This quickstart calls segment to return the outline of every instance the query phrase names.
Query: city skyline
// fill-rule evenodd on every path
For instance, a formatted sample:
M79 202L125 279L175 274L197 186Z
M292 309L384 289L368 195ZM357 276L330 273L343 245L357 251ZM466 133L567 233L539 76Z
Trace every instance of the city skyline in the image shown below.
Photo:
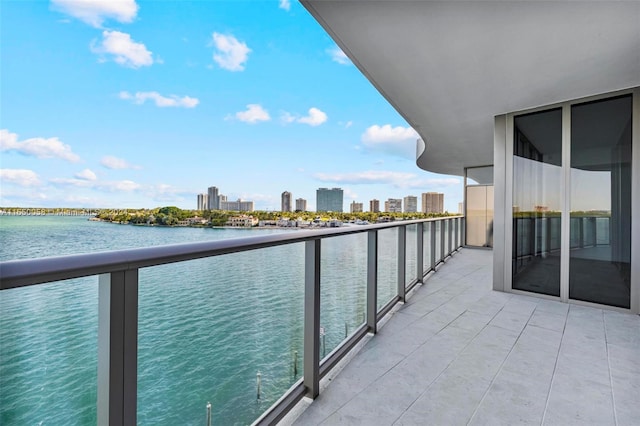
M402 197L413 192L435 191L446 193L446 210L455 211L463 193L461 177L438 175L417 169L415 155L417 134L346 57L298 2L226 2L117 2L92 2L83 8L71 1L55 0L48 2L3 2L0 72L2 87L0 129L0 206L142 208L173 205L193 209L195 199L209 181L224 187L228 200L251 199L258 210L279 210L283 186L296 197L308 200L308 210L316 210L314 188L341 186L344 190L343 211L348 211L350 202Z
M307 209L307 200L302 198L295 198L295 210L304 211L331 212L329 211L355 213L364 211L364 203L353 199L346 210L338 208L341 202L344 206L343 188L317 188L316 193L316 202L322 208L314 210ZM254 211L254 202L249 200L227 201L227 196L221 194L219 188L215 186L210 186L207 194L201 193L197 194L196 203L196 210L206 210ZM418 212L418 197L414 195L408 195L403 198L389 198L384 203L384 212L407 213ZM422 207L420 211L424 213L444 213L444 194L432 192L421 193ZM275 209L271 211L292 212L294 196L290 191L285 190L281 194L281 205L279 210ZM378 199L370 199L368 212L380 212ZM448 213L461 213L460 207L464 203L458 203L458 209Z

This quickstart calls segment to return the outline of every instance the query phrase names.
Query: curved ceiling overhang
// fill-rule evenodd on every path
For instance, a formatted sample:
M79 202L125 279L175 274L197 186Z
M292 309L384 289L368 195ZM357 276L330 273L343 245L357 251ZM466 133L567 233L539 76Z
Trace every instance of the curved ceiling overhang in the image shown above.
M426 147L416 160L420 168L438 173L462 175L464 167L493 164L493 118L497 115L632 87L640 86L640 2L596 2L586 1L564 2L529 1L507 2L461 1L301 0L303 4L359 69L419 134Z

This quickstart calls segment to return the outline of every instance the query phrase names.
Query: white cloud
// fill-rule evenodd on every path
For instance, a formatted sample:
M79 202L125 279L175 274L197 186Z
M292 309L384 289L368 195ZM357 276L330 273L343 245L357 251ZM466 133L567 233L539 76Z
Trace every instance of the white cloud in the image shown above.
M446 178L433 178L424 180L424 186L448 186L459 185L463 182L460 180L462 179L450 177L452 178L448 178L444 177Z
M214 32L212 36L212 40L214 45L217 50L213 56L214 61L222 68L231 71L244 71L244 64L247 60L251 49L243 42L238 41L233 35L225 35Z
M308 110L308 115L301 117L294 115L288 112L283 112L281 115L281 121L286 124L294 122L300 123L307 124L311 126L317 126L322 124L327 121L328 117L326 113L317 108L313 107Z
M291 3L290 5L290 0L280 0L279 3L279 8L289 11L290 9Z
M147 100L152 100L159 107L174 107L193 108L199 104L199 99L187 96L180 97L175 95L164 96L155 91L149 92L136 92L134 95L126 91L119 92L119 99L130 100L136 104L143 104Z
M95 40L91 46L91 50L100 55L112 55L112 59L117 63L124 66L132 68L139 68L143 66L149 66L154 63L152 52L148 50L144 44L132 40L130 35L122 32L105 30L103 33L103 39L100 45L96 45ZM105 56L101 56L101 61L106 61Z
M167 184L159 183L161 184L154 185L150 187L146 190L148 196L159 202L173 202L184 198L185 194L192 195L194 191L184 191L177 188L173 186Z
M412 180L416 178L416 175L412 173L408 173L388 171L364 171L362 172L342 173L335 174L317 173L313 176L322 181L349 184L395 184Z
M34 171L26 169L0 169L0 181L26 187L32 186L36 186L40 184L40 180L38 176Z
M80 172L76 173L75 176L76 178L85 180L90 181L94 181L98 178L97 177L95 173L89 169L85 169Z
M404 127L400 126L394 127L388 124L381 126L375 125L368 127L362 137L363 142L376 143L399 142L403 142L407 140L414 140L418 138L418 134L410 127Z
M114 19L119 22L124 23L129 23L133 21L136 16L138 10L138 6L134 0L51 0L53 8L81 20L86 23L95 27L100 27L105 19Z
M131 164L125 160L114 156L105 156L100 161L101 165L109 169L140 169L143 167Z
M49 179L49 182L58 185L64 186L87 187L93 187L95 184L95 182L89 180L75 177L77 178L53 178Z
M32 138L22 141L18 141L18 134L9 132L7 129L0 129L0 151L14 151L24 155L31 156L38 158L57 158L72 162L79 162L80 158L77 154L73 153L71 147L61 142L57 137L49 138Z
M359 197L357 193L352 190L348 188L345 188L344 191L344 198L348 200L357 200Z
M84 179L74 178L51 178L48 182L60 186L69 186L85 188L91 188L99 190L103 190L109 192L130 192L138 190L143 187L139 184L130 180L112 181L92 181Z
M461 185L461 179L453 177L429 178L421 178L418 174L392 171L362 171L364 172L341 173L332 174L324 173L316 173L312 177L324 182L339 184L349 184L353 185L366 184L386 184L391 185L397 188L408 189L418 189L423 191L440 189L444 187Z
M338 63L342 65L351 65L352 63L350 59L347 56L340 48L336 46L336 47L327 50L327 52L331 57L333 61Z
M130 192L141 188L141 185L135 182L128 180L124 180L120 181L109 181L100 183L97 187L103 189L115 192L118 191Z
M271 118L267 110L264 109L261 105L257 104L247 104L247 111L241 111L236 113L235 116L238 120L252 124L255 124L261 121L269 121Z
M388 124L381 126L377 125L373 125L366 129L361 138L364 145L369 149L382 151L391 154L414 160L416 156L416 141L419 136L415 130L410 127L404 127L400 126L394 127Z
M327 114L317 108L313 107L308 110L308 116L302 117L297 120L297 122L307 124L311 126L317 126L327 121Z

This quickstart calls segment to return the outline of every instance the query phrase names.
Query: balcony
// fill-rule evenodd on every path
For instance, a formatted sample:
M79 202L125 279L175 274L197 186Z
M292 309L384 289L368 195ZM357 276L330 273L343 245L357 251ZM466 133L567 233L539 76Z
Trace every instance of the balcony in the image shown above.
M637 397L640 386L640 316L586 307L527 296L492 291L492 251L465 249L449 260L407 299L406 303L390 314L390 318L349 363L334 377L316 400L306 403L306 411L291 413L296 425L337 424L416 425L420 424L451 425L475 424L636 425L640 415Z
M520 295L492 291L492 251L480 249L453 250L459 245L464 223L459 218L397 223L204 243L97 254L45 260L6 262L1 265L3 290L73 276L100 274L97 411L99 424L135 424L138 419L137 327L136 272L154 265L304 242L304 349L300 379L255 422L259 424L427 424L564 424L632 425L640 416L637 395L640 385L640 316ZM319 249L350 234L360 234L366 243L366 318L325 354L320 329L320 262L330 254ZM377 235L394 230L392 241L396 248L395 294L380 298L375 292L390 287L376 267L381 251Z

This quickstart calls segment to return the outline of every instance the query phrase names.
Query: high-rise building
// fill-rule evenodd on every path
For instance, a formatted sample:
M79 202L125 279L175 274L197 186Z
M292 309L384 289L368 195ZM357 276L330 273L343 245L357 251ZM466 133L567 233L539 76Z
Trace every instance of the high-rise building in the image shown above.
M352 213L363 212L363 203L358 203L354 201L350 204L350 212Z
M371 199L369 203L369 211L375 213L380 212L380 205L379 200L375 199Z
M302 198L299 198L295 200L296 204L296 211L307 211L307 200Z
M201 211L206 210L209 208L208 201L208 195L203 193L197 195L197 210Z
M250 212L254 210L254 201L242 201L240 198L236 201L226 201L226 196L224 201L220 201L220 210L231 211L241 211L239 212L245 211Z
M343 190L340 188L334 188L330 189L326 188L319 188L316 192L316 212L343 212Z
M220 210L219 190L217 187L213 186L208 188L208 209L211 210Z
M426 193L422 193L422 213L444 213L444 193L428 192Z
M458 213L460 214L464 214L464 204L463 202L459 202L458 205Z
M402 199L397 199L389 198L385 203L385 212L390 212L401 213L402 211Z
M287 191L286 191L281 194L281 211L284 212L291 212L292 210L292 193Z
M409 195L409 196L404 197L404 212L406 213L417 212L417 208L418 202L417 203L417 198L418 197Z

